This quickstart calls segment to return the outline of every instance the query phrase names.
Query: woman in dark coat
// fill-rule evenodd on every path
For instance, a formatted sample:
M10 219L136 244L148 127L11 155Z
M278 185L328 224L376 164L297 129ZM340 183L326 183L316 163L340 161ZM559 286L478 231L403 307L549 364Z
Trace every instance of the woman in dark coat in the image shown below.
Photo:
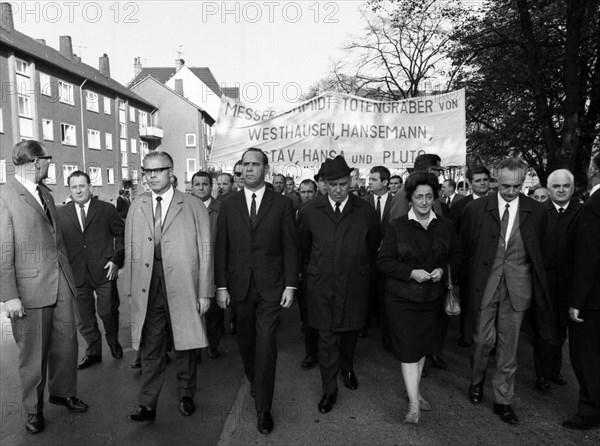
M389 320L393 351L396 358L401 361L402 372L409 400L409 411L404 421L408 423L418 423L421 410L431 410L430 404L422 397L419 388L422 371L426 355L433 353L436 345L436 331L441 323L448 268L456 269L460 262L460 245L451 220L434 213L432 206L438 195L438 179L428 172L415 172L407 178L405 189L411 208L408 214L391 222L382 244L377 263L379 270L386 275L386 308Z

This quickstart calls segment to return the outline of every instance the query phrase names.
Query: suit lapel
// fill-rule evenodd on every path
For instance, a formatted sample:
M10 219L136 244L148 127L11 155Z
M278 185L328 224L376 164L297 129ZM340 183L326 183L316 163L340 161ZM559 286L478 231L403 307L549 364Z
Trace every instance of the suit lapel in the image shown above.
M382 222L386 221L386 220L388 217L391 207L392 198L391 194L388 194L388 197L385 204L382 218L381 219Z
M175 191L166 215L163 222L162 229L163 234L164 234L174 219L181 210L182 209L183 197L180 191L175 190Z
M321 202L316 205L316 207L320 208L324 214L328 216L334 223L338 223L334 212L327 195L325 195L320 198Z
M269 208L272 206L273 196L269 190L265 190L259 209L257 210L257 214L256 219L253 225L253 229L257 227L260 222L266 214Z
M491 214L491 217L500 229L500 221L498 207L498 198L497 194L495 194L491 196L486 206L486 211ZM479 199L484 199L483 197Z
M518 226L515 224L513 227L513 233L515 229L519 229L525 222L532 210L531 205L527 198L523 194L519 194L519 222ZM512 232L511 235L512 237Z
M230 198L231 200L235 200L236 206L238 208L238 212L241 214L242 218L248 229L248 230L252 231L252 226L249 215L248 211L248 207L246 202L245 193L243 189L236 195ZM264 196L263 199L264 201Z
M94 217L97 211L97 204L93 198L92 198L89 205L88 210L84 224L84 230L88 226L90 222Z
M75 203L72 201L66 205L67 207L67 215L68 217L71 221L74 226L74 227L78 228L79 232L83 232L82 231L81 225L77 216L77 209Z
M22 196L23 196L25 201L30 205L45 219L48 224L50 224L48 217L41 206L38 202L26 188L17 180L13 178L13 183L17 192ZM49 210L50 208L47 196L43 193L43 188L41 188L44 199ZM52 215L52 212L50 212L54 220L56 220L56 214Z
M142 200L142 204L141 209L147 222L150 233L154 235L154 220L153 215L152 200L151 193L145 194L140 197L140 200Z

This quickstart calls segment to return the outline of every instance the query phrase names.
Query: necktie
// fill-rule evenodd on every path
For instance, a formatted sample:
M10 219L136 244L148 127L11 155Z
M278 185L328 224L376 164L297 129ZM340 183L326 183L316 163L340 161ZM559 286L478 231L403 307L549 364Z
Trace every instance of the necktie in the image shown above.
M340 205L341 204L336 202L335 207L335 215L337 220L339 220L341 216Z
M252 195L252 199L250 211L250 219L252 223L254 223L256 219L256 194L253 193Z
M41 192L41 190L39 186L37 186L36 189L37 192L42 204L43 209L47 217L51 224L52 224L52 220L51 215Z
M82 233L85 229L85 225L86 217L85 211L84 204L81 204L79 205L80 209L80 213L81 223Z
M377 212L380 222L382 217L381 212L381 196L379 196L378 199L376 207Z
M154 219L154 236L155 254L155 258L161 260L162 258L161 242L162 236L162 207L161 205L162 197L158 196L156 199L157 202L155 210Z
M509 210L510 206L511 205L507 204L505 206L505 210L502 216L501 223L501 236L503 240L507 240L507 231L510 214Z
M449 196L448 198L447 196L446 200L446 204L449 206L451 201Z
M562 207L561 206L558 210L558 213L561 214L564 212L564 208Z

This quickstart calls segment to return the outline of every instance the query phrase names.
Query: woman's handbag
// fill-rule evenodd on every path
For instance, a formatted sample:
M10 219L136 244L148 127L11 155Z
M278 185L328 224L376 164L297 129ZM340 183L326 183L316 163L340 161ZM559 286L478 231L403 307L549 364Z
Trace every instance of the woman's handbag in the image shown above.
M448 264L448 275L447 286L448 290L445 296L444 307L445 312L449 316L454 316L459 315L461 311L459 296L455 293L453 285L452 286L451 269Z

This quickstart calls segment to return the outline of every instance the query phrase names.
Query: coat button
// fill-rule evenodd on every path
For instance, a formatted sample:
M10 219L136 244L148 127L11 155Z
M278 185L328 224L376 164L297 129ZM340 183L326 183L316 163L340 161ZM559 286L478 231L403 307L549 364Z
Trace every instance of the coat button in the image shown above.
M145 293L146 291L146 289L142 289L142 292Z
M152 241L152 237L148 237L148 241Z
M149 267L149 264L147 263L146 262L145 267Z

